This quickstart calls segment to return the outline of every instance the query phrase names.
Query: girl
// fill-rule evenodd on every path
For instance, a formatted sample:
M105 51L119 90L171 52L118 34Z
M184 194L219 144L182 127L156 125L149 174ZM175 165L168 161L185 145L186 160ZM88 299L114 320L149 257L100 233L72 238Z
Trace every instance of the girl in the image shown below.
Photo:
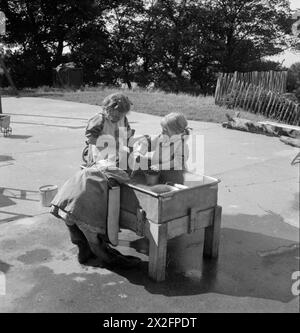
M119 144L120 134L125 135L125 140L124 144L128 146L128 140L133 136L134 132L130 127L128 120L126 116L130 110L132 103L125 94L115 93L104 98L102 105L102 110L90 119L86 128L85 134L89 145L88 160L88 165L100 160L104 160L108 158L108 153L109 153L111 161L114 157L118 163L119 157ZM115 145L111 147L110 151L104 148L104 144L109 136L114 141ZM101 137L105 138L101 145ZM119 133L121 128L125 133Z
M121 127L125 130L126 140L125 144L127 147L129 139L135 133L130 128L126 115L129 112L131 103L129 99L122 94L113 94L106 97L103 101L103 110L99 113L89 120L86 130L86 134L89 144L89 160L88 167L78 172L63 185L53 200L52 203L51 213L57 217L64 220L69 230L71 241L78 246L78 261L82 264L87 262L90 258L97 257L103 266L116 266L129 268L136 265L138 260L128 256L124 256L114 249L110 248L107 233L107 210L108 190L112 187L125 182L130 181L125 169L119 168L119 152L123 152L122 147L118 147ZM99 140L105 136L104 143L109 136L116 144L107 150L99 144ZM125 153L126 165L127 167L127 153Z

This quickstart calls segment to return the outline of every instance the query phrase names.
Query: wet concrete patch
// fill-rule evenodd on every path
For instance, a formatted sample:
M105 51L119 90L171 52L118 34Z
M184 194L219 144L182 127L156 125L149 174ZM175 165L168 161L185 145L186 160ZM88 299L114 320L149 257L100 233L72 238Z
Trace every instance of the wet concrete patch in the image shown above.
M9 270L11 266L12 265L7 264L7 263L0 260L0 272L5 273L7 273Z
M15 201L14 201L10 198L3 194L3 189L0 189L0 207L3 208L1 207L6 207L14 205L16 205Z
M291 276L293 272L299 270L299 248L295 247L294 250L284 252L275 256L260 257L260 251L266 251L269 249L274 249L280 246L291 246L295 243L283 239L262 235L257 233L227 228L223 228L221 236L220 251L218 260L202 260L202 249L203 243L191 243L187 240L181 240L181 244L170 244L168 249L170 254L169 277L169 293L170 287L175 281L176 274L171 274L172 271L184 277L180 288L174 292L178 296L181 292L196 293L200 294L210 292L240 297L252 297L287 302L291 301L294 297L291 292Z
M0 155L0 162L12 161L15 160L11 157L13 156L8 155Z
M272 211L266 211L266 214L261 216L257 215L243 214L222 214L222 227L226 226L234 229L241 230L258 233L264 235L289 240L296 242L299 242L299 228L292 225L288 224L282 216Z
M24 249L28 251L38 248L43 249L48 249L61 251L65 250L66 246L72 245L69 239L68 231L63 222L56 223L57 219L47 214L43 214L35 218L28 218L13 222L14 225L10 228L8 224L4 225L0 236L5 235L4 239L0 241L0 249L6 250L6 246L10 246L16 253L15 257L25 254Z
M1 240L0 247L1 250L2 248L2 251L6 251L10 250L15 249L17 242L16 240L12 239L3 239L5 240Z
M25 254L18 257L17 256L17 260L27 265L37 264L40 263L48 261L53 257L48 249L33 249L35 250L27 251Z
M53 273L57 275L64 274L70 276L77 274L85 274L83 275L91 274L95 274L95 273L99 275L99 277L105 275L110 275L112 272L104 268L100 268L98 263L96 259L94 260L91 259L86 265L80 265L77 260L77 256L72 254L72 248L71 251L61 253L57 255L57 250L52 260L44 263L42 265L52 270Z
M197 233L171 240L168 245L168 256L167 279L161 283L155 283L148 277L147 246L145 239L132 241L130 237L117 248L125 254L136 255L144 260L138 268L131 270L108 270L93 266L82 266L76 261L77 249L70 241L65 227L60 223L50 223L47 217L40 217L39 222L31 225L17 225L14 230L2 229L9 238L4 245L15 247L10 251L4 251L5 256L0 259L15 266L9 271L11 284L9 290L12 299L11 304L0 305L0 309L11 309L15 312L21 311L30 312L157 312L183 312L237 311L241 310L250 311L273 311L284 310L293 302L291 309L299 310L291 291L291 273L298 268L299 260L298 252L290 251L278 256L263 258L257 252L271 250L281 246L288 246L294 242L290 236L299 230L285 224L279 216L269 215L264 216L246 215L224 215L219 260L202 261L203 234ZM9 242L14 236L18 240L16 244ZM279 231L282 238L277 237L274 228ZM235 228L228 228L228 224L234 225ZM22 248L31 251L23 252Z
M100 312L113 311L114 307L118 312L123 308L124 304L118 304L114 300L120 298L118 295L122 292L122 284L118 283L112 288L103 288L103 283L120 278L114 276L104 276L100 277L96 270L91 274L60 274L54 273L52 269L44 266L38 266L32 273L29 283L35 285L32 289L17 300L15 304L14 312L69 312Z

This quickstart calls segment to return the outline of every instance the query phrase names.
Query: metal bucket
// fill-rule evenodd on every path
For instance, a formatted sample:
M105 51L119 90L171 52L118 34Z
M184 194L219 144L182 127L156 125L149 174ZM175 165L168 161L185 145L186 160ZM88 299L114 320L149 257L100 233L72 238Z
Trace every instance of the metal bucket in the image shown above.
M39 190L41 197L41 202L42 206L46 207L50 207L51 205L51 203L58 191L58 189L57 185L44 185L39 188Z
M146 179L146 183L148 186L152 186L158 184L159 182L159 178L160 174L158 173L150 173L152 172L148 173L146 171L145 175Z

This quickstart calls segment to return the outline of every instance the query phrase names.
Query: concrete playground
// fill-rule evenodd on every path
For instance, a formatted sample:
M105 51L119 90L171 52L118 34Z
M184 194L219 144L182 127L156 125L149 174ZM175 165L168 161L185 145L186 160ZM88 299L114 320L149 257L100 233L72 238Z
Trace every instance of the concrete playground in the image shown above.
M176 238L168 243L167 278L164 283L155 283L147 277L147 250L143 241L138 239L131 232L122 232L119 250L124 253L138 256L144 261L140 268L128 271L117 270L113 271L97 267L92 263L87 266L80 265L76 259L77 250L71 242L64 224L49 214L49 209L40 205L39 186L50 184L62 185L64 181L78 170L81 163L81 152L84 146L84 130L88 119L98 111L98 106L40 98L11 98L2 98L3 113L11 115L12 136L5 138L0 133L0 275L5 277L5 292L0 293L0 312L239 312L299 312L299 298L292 294L292 273L299 270L299 164L292 167L290 163L299 150L283 144L278 138L224 129L220 124L189 121L194 134L204 135L204 174L222 179L219 188L219 203L223 208L220 253L218 261L202 261L203 232ZM161 118L133 111L128 118L137 134L154 134L160 131L159 120Z

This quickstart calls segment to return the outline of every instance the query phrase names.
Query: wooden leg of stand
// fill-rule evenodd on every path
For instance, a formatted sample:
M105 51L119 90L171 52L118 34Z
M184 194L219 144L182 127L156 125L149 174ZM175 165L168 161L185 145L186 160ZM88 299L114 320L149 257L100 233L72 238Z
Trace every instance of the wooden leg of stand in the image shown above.
M205 228L204 243L203 256L209 258L214 258L218 257L219 244L221 225L221 219L222 207L216 205L214 213L214 217L212 225Z
M149 249L149 276L157 282L165 280L166 261L167 243L167 224L157 224L150 222Z

